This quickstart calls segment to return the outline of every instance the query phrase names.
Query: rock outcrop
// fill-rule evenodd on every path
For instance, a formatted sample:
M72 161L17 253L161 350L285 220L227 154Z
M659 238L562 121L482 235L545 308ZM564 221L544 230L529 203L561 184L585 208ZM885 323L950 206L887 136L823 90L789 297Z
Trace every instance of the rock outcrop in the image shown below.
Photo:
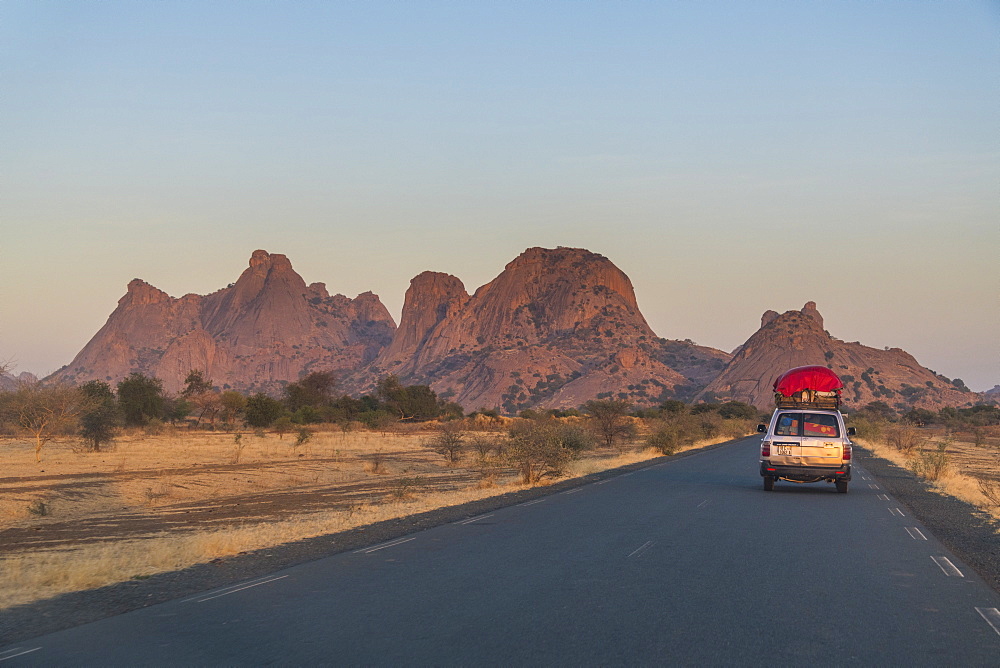
M396 325L376 295L365 293L352 300L342 295L330 296L321 282L307 286L284 255L254 251L248 267L233 285L206 296L191 294L176 299L141 280L133 280L106 323L69 365L54 374L53 379L79 383L94 379L116 382L134 371L161 378L167 391L179 391L189 370L200 369L220 387L249 391L275 391L282 382L293 381L310 370L332 370L343 377L373 360L391 341Z
M694 393L719 371L730 356L724 352L688 343L657 338L640 313L629 278L605 257L586 250L562 247L556 249L530 248L505 267L504 272L469 296L460 280L447 274L425 272L412 279L394 341L363 374L355 376L356 390L363 391L377 377L391 372L405 382L428 384L441 396L459 403L468 410L497 407L509 413L528 407L575 407L592 398L622 398L647 406L667 397Z
M937 409L946 406L961 406L973 403L981 397L974 393L960 391L948 380L923 367L909 354L900 348L878 349L865 346L858 342L845 342L835 338L825 331L822 317L813 302L809 302L800 310L779 314L769 310L762 315L761 328L736 351L728 364L700 395L703 400L735 400L750 403L762 409L773 408L772 384L777 376L793 367L813 364L824 365L833 370L846 383L841 397L847 406L857 408L873 401L882 401L902 411L915 407Z
M6 372L0 371L0 391L16 391L18 387L24 384L32 384L38 382L38 378L34 375L28 372L21 372L16 375Z

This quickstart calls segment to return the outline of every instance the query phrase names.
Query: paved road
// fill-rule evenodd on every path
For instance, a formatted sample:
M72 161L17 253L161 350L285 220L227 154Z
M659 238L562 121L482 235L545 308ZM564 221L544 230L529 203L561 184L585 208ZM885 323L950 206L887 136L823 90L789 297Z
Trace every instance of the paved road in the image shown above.
M727 665L766 662L786 664L1000 665L1000 598L858 469L849 494L838 495L830 485L778 483L775 492L763 492L757 472L757 437L379 545L291 568L257 580L133 612L0 649L0 661L8 665L212 665L220 664L519 665L669 664Z

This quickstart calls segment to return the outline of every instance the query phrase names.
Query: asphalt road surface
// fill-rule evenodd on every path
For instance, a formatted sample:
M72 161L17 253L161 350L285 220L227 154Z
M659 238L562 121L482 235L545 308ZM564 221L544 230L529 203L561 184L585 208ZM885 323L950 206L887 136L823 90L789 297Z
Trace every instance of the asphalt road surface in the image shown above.
M779 481L774 492L764 492L757 471L758 436L735 443L355 551L304 564L259 579L136 611L0 648L0 662L9 665L586 665L647 664L726 665L772 662L781 664L1000 665L1000 597L856 466L850 492L844 496L825 483L801 485Z

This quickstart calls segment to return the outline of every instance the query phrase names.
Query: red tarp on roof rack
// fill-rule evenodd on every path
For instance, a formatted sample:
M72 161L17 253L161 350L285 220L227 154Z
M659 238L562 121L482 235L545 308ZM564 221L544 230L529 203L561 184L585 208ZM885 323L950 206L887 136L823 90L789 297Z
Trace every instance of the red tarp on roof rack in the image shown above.
M842 389L843 383L835 373L827 367L816 365L795 367L780 376L775 380L773 388L775 392L787 397L804 390L811 390L821 392L832 392Z

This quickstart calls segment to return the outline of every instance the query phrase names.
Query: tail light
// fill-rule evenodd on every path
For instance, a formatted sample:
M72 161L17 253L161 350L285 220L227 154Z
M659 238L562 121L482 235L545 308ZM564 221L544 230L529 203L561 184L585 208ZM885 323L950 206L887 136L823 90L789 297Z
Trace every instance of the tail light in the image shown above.
M761 448L761 457L770 457L770 448L771 442L764 440L766 441L762 441Z
M843 455L842 457L843 461L850 461L852 457L852 449L851 445L845 445L843 451Z

